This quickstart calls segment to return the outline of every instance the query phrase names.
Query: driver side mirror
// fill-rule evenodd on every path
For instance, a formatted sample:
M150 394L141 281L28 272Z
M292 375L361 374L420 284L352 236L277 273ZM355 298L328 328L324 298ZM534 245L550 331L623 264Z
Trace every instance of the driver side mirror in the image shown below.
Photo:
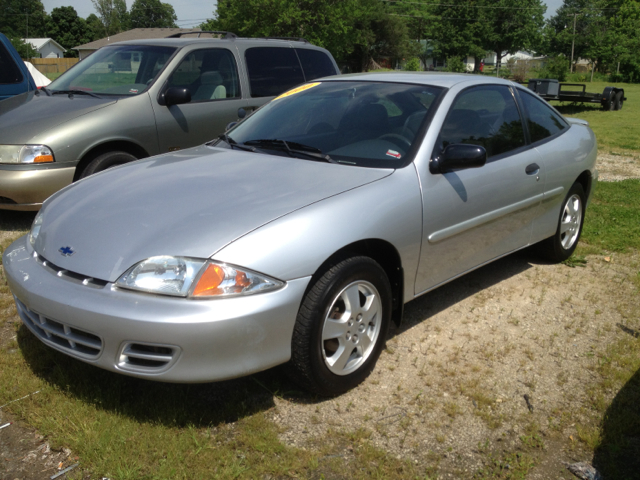
M163 102L158 102L168 107L174 105L178 105L187 103L191 102L191 91L187 88L170 87L162 94L160 99Z
M446 146L442 153L431 160L429 166L431 174L445 173L455 169L479 168L485 165L487 157L486 149L482 146L467 144L452 144Z

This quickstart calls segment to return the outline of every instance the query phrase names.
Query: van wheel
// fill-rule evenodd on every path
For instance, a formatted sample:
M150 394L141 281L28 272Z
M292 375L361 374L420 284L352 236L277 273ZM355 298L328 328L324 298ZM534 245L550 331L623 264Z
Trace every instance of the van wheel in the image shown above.
M581 234L583 224L585 209L585 194L582 185L576 182L572 186L567 195L562 205L556 233L539 244L540 250L543 255L550 260L556 262L564 261L572 255L576 248Z
M391 316L391 288L386 274L379 264L369 257L360 256L348 258L333 265L313 284L304 298L297 317L292 339L292 355L287 371L294 381L312 392L324 396L334 396L345 392L361 383L372 371L385 343Z
M126 152L120 151L114 151L112 152L108 152L100 155L91 161L81 173L80 178L84 178L112 167L122 165L137 160L136 157Z

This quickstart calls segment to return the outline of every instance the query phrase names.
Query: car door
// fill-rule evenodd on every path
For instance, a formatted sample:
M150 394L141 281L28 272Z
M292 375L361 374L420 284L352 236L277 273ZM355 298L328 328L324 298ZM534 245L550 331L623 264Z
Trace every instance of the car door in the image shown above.
M520 113L511 87L504 85L479 85L462 90L456 97L442 125L432 157L438 156L448 144L473 144L483 146L487 152L487 163L479 168L461 169L444 173L421 172L423 187L423 240L416 282L416 295L498 257L528 244L531 236L533 222L543 194L543 173L538 153L528 146Z
M153 105L158 134L160 152L173 151L201 144L214 138L223 133L227 124L238 119L238 109L246 106L246 102L242 97L236 58L232 50L225 48L208 48L189 51L170 75L158 98L154 100ZM161 105L162 92L171 87L186 88L191 92L191 102L183 104L167 106Z

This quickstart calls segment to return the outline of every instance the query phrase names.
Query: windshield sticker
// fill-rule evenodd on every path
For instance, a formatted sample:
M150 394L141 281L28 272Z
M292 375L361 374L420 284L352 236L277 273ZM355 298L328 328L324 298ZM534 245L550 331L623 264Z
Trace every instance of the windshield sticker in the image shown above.
M321 82L314 82L316 83L307 84L296 88L284 93L273 100L276 100L290 96L301 92L317 86L321 84Z
M138 93L138 89L131 89L130 88L129 93Z
M399 159L401 158L401 154L399 152L389 149L386 153L386 155Z

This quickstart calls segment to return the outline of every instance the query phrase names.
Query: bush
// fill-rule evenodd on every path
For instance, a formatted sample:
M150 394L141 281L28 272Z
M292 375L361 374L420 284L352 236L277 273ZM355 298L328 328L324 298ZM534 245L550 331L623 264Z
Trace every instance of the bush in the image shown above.
M565 82L569 73L569 60L563 56L558 56L556 57L551 57L544 68L538 71L538 78L555 79L561 82Z
M445 71L452 72L456 72L460 73L467 72L467 68L466 65L460 57L456 56L447 59L446 64Z
M412 58L411 58L405 63L404 70L409 71L419 71L421 70L420 65L420 61L418 58L414 57Z

